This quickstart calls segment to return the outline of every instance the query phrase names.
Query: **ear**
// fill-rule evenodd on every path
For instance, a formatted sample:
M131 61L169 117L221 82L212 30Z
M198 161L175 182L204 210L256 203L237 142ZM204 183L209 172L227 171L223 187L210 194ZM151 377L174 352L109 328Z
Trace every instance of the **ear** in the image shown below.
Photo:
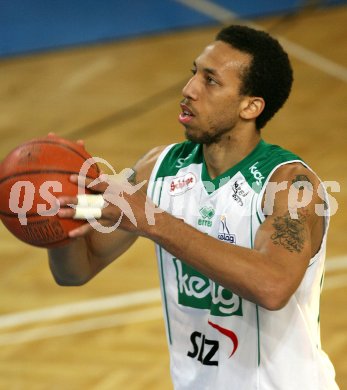
M261 113L263 110L265 106L265 102L263 98L259 97L246 97L242 103L241 104L241 110L240 114L241 118L246 119L254 119L258 117Z

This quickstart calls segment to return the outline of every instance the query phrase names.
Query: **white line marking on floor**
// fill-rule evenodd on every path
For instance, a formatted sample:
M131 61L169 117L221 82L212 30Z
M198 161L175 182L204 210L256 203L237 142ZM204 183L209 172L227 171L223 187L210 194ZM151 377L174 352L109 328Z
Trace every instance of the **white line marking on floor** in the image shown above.
M285 48L289 54L307 64L321 71L345 82L347 82L347 69L343 66L332 61L316 53L301 46L282 37L278 37L279 41Z
M281 42L289 54L303 62L327 74L345 82L347 82L347 68L328 59L285 38L278 36L279 41ZM178 2L204 14L223 24L229 24L234 20L239 18L237 14L208 0L175 0ZM246 20L238 21L238 22L257 29L263 29L263 27L261 26Z
M193 9L202 13L210 17L223 24L227 24L236 19L240 17L237 14L223 7L216 4L211 1L205 0L175 0L178 2Z
M0 329L11 327L24 325L41 321L47 321L55 319L60 319L74 316L101 312L103 311L129 307L142 304L146 304L160 301L160 289L150 289L148 290L128 293L106 297L85 301L66 304L40 309L4 315L0 316Z
M115 68L116 64L111 62L107 58L104 58L91 62L90 61L83 65L78 69L73 72L75 73L70 74L68 78L67 77L62 85L64 89L68 88L73 89L85 84L92 79L107 71L113 67Z
M323 287L323 295L326 290L330 290L339 288L343 288L347 286L347 274L343 274L345 275L332 275L327 278L328 277L325 277Z
M68 323L15 332L0 334L0 344L1 346L20 343L30 342L54 337L65 336L103 329L111 328L113 327L161 319L162 317L162 307L157 308L150 308L123 313L100 317L85 320L81 320Z
M345 256L337 256L330 258L327 259L325 263L325 268L327 272L342 270L347 269L347 256L343 255Z
M66 304L40 309L9 314L0 316L0 330L2 329L31 324L39 322L68 318L79 315L98 313L109 310L115 310L123 308L127 308L138 305L160 302L161 297L159 289L150 289L148 290L138 291L90 300ZM342 275L326 275L323 290L345 287L347 284L347 279ZM327 272L343 270L347 270L347 256L339 256L331 258L326 261L326 268Z
M327 290L337 289L339 288L343 288L347 286L347 274L340 274L334 275L330 274L326 274L324 279L323 289L323 293ZM347 256L337 256L326 260L325 265L325 269L327 273L331 272L342 271L342 272L347 270Z

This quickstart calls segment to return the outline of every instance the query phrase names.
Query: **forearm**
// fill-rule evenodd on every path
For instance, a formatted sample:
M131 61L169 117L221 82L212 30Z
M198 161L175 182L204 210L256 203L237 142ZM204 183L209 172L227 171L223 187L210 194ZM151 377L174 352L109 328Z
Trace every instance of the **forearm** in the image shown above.
M275 308L278 304L278 286L282 284L286 276L281 264L276 262L258 250L250 249L222 242L199 231L180 220L166 213L161 213L156 218L156 223L147 236L160 245L171 254L184 262L227 289L246 299L268 308Z
M136 240L138 235L131 232L119 229L114 230L110 233L103 233L93 228L87 222L80 227L75 229L69 233L74 239L66 246L49 250L49 261L51 270L57 283L64 285L77 285L84 284L109 264L123 254ZM150 152L135 165L134 170L134 177L131 178L133 184L148 180L154 165L158 156L165 147L159 147ZM100 226L110 227L115 226L122 217L121 210L112 203L102 209L104 219L99 219ZM62 218L74 218L75 214L75 208L70 204L78 205L78 197L68 196L59 196L60 209L58 215ZM110 182L101 180L100 183L93 185L93 190L100 195L104 193L107 189L110 193L113 187L109 186ZM78 176L73 174L70 178L71 182L78 185ZM140 186L142 196L145 197L146 190ZM119 193L117 185L115 197L119 200ZM85 181L88 187L93 180L89 179ZM135 181L135 173L137 174Z
M92 230L89 234L78 238L72 239L68 245L58 248L53 248L48 251L50 268L57 283L61 285L81 285L87 282L109 264L123 254L136 240L137 236L131 233L118 230L111 233L102 233Z
M49 263L51 271L57 283L61 285L80 285L86 283L93 275L92 263L90 261L90 256L88 252L88 246L85 237L81 237L79 238L73 239L66 245L61 247L49 249L48 251Z

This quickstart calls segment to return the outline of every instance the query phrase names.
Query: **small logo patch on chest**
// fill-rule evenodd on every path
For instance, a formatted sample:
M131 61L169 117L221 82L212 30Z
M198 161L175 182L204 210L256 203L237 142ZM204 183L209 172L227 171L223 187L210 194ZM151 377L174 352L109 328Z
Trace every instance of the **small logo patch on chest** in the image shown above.
M233 194L232 192L232 197L241 207L244 206L244 198L250 193L248 192L247 192L242 188L244 184L237 181L236 181L232 184L232 188Z
M215 210L211 207L203 206L205 207L200 208L199 212L202 218L198 218L198 225L200 226L204 226L211 227L212 225L212 218L213 218L215 214Z
M228 227L227 222L226 216L224 216L222 215L221 217L219 230L218 235L218 239L222 241L225 241L232 244L236 244L236 235L231 233L230 232Z
M196 176L192 173L190 172L186 174L185 175L173 178L170 183L169 188L169 193L171 196L175 196L180 195L184 193L194 187L197 182Z

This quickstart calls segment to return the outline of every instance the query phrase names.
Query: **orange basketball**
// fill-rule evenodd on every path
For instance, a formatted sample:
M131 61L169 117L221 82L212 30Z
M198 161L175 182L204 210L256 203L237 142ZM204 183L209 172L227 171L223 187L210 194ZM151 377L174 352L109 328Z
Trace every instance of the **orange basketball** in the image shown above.
M7 155L1 163L0 168L0 218L8 230L21 240L31 245L48 248L61 245L69 241L68 232L84 223L83 221L60 218L56 215L59 207L56 198L62 195L77 195L79 186L69 181L69 176L74 173L80 174L81 168L87 159L91 158L82 145L54 136L50 135L43 138L34 139L19 146ZM91 163L89 166L86 162L87 167L84 173L87 177L94 179L99 175L98 165ZM87 189L85 193L91 193Z

